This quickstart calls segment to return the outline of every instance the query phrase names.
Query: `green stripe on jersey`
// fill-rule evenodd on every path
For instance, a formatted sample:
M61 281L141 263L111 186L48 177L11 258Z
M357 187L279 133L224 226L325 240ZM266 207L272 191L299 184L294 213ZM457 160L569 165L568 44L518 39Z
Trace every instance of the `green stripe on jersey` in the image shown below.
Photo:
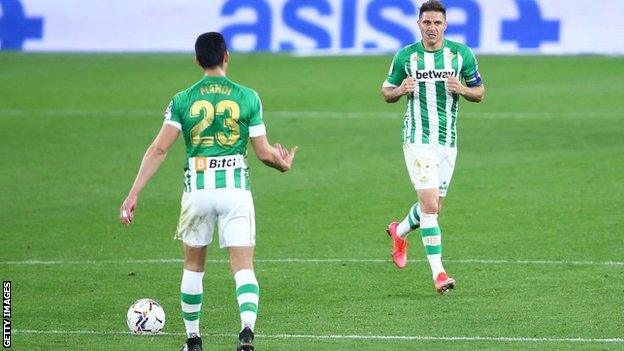
M456 123L458 107L458 100L454 99L452 104L451 111L452 120L451 121L451 140L450 147L455 147L456 143Z
M235 188L241 189L241 168L236 168L234 171L234 178Z
M446 140L446 125L447 121L446 108L446 102L447 96L446 85L444 81L439 81L435 83L436 89L436 104L438 115L438 143L445 146ZM434 61L435 69L443 70L445 67L445 50L441 50L435 54Z
M426 84L425 82L418 82L419 90L419 96L420 114L422 126L422 138L421 142L424 144L429 144L429 128L430 130L429 121L429 115L427 106L426 101L427 97ZM425 70L425 57L423 56L427 54L423 52L421 55L419 52L419 58L417 64L418 71Z
M216 170L215 173L215 187L216 189L225 188L226 186L226 170Z
M456 123L458 107L459 96L457 94L453 94L453 100L451 108L451 127L450 125L451 141L450 146L455 148L456 134ZM458 72L459 67L459 55L455 54L452 60L452 69L456 72Z
M410 143L414 143L415 125L414 102L416 98L415 93L412 93L409 98L408 101L409 114L408 118L410 121L409 126L410 124L410 129L409 133ZM412 67L411 62L411 58L407 63L408 72L412 73ZM404 144L407 140L407 135L408 134L404 134L403 139ZM407 129L408 126L403 127ZM405 132L407 133L407 130Z
M188 175L185 176L185 191L189 192L194 190L207 189L241 189L250 190L249 174L247 169L241 167L237 168L233 168L214 170L200 171L196 172L188 171ZM191 174L195 174L195 179L192 183L191 178Z
M199 190L204 189L204 173L202 172L197 172L196 175L196 188Z

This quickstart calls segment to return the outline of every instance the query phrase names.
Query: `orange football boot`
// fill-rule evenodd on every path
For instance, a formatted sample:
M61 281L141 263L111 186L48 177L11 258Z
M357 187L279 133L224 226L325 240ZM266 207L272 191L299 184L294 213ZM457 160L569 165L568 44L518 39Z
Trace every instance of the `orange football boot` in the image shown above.
M448 276L445 272L440 272L442 273L439 273L434 282L435 288L438 293L442 294L448 290L454 288L456 283L454 279Z
M386 231L393 241L392 253L391 254L393 261L397 267L401 269L405 267L407 263L407 254L408 240L400 238L397 234L397 230L398 222L391 222L388 226Z

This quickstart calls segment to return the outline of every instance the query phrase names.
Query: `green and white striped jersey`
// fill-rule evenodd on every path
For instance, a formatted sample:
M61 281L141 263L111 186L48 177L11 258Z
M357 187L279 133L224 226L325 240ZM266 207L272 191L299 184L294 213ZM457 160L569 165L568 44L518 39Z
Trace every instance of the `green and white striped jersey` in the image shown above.
M172 125L182 131L186 147L187 158L185 166L185 192L194 190L228 188L250 189L248 169L245 160L248 138L266 134L262 113L262 106L258 94L253 90L233 82L225 77L204 76L201 80L189 88L175 95L166 109L164 123Z
M402 140L404 144L430 144L435 143L450 147L457 147L457 123L459 95L449 93L445 86L446 79L451 75L455 75L460 80L464 80L467 86L472 87L481 85L482 81L478 72L478 63L471 49L465 45L445 39L443 47L436 51L426 51L421 41L405 47L396 53L390 68L388 76L383 85L385 87L399 86L406 77L413 77L417 83L416 91L408 96L408 104L402 131Z

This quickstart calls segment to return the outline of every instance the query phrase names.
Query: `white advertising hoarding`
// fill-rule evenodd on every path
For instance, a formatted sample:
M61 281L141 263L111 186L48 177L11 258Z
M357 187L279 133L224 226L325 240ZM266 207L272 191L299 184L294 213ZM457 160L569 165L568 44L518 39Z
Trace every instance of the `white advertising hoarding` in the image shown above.
M32 51L94 51L98 52L145 51L192 51L194 41L198 34L209 31L221 31L226 37L231 51L296 51L316 53L365 53L390 52L420 39L417 26L418 8L423 0L175 0L168 1L138 0L0 0L0 49ZM467 44L479 53L507 54L524 53L553 54L578 54L586 53L624 55L624 0L601 0L590 2L579 0L446 0L448 23L447 37Z

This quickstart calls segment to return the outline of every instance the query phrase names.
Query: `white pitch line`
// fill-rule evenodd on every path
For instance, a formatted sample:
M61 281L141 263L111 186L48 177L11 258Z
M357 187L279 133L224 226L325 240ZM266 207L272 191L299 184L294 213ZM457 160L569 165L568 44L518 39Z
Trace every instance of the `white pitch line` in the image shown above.
M48 117L52 116L63 117L81 117L102 115L109 116L159 116L163 114L165 110L68 110L58 109L38 110L0 109L0 117L7 116L24 116L26 115L38 117L44 116ZM595 111L541 112L519 111L497 112L478 112L464 111L461 114L470 118L519 118L543 118L568 117L580 117L605 118L622 117L624 113L617 111L613 111L599 112ZM353 111L340 112L332 111L263 111L265 117L292 118L323 118L334 119L338 118L353 119L379 118L388 119L396 119L401 120L403 117L401 113L389 112Z
M560 342L581 343L623 343L624 339L620 338L582 338L578 337L570 338L552 338L544 337L540 338L532 337L495 337L473 336L412 336L390 335L340 335L336 334L328 335L281 334L257 334L257 337L271 339L290 339L343 340L388 340L411 341L482 341L505 342L531 342L535 343L539 342L552 343ZM14 330L15 333L32 334L72 334L95 335L133 335L129 332L105 331L73 330L74 331L55 330L30 330ZM236 334L204 334L205 337L236 337ZM182 333L163 333L156 334L156 336L182 336L186 334Z
M493 112L463 111L460 115L472 118L500 118L511 119L534 118L578 117L607 118L620 117L624 116L624 113L618 111L600 112L593 111L583 112L578 111L560 112L535 112L525 111ZM403 119L402 113L388 112L381 112L363 111L355 112L351 111L347 112L323 111L265 111L264 114L270 118L271 116L289 118L328 118L332 119L341 118L353 119L370 118Z
M624 262L620 261L585 261L563 260L512 260L490 259L447 259L444 261L449 263L470 264L507 264L530 265L557 265L624 266ZM84 265L107 264L157 264L182 263L183 259L130 259L128 260L87 260L81 261L59 260L33 260L11 261L0 261L0 265ZM254 262L259 263L285 263L318 264L349 263L387 263L392 262L388 259L363 259L333 258L324 259L320 258L316 259L294 258L285 258L281 259L255 259ZM210 260L209 258L208 263L229 263L229 260ZM426 262L426 260L409 260L409 262Z
M117 116L126 116L130 115L135 116L146 116L163 115L165 111L151 110L96 110L98 109L90 110L76 110L70 109L66 110L60 109L32 110L8 109L0 109L0 116L6 115L7 116L23 116L27 115L35 117L47 116L46 117L52 116L67 117L84 117L96 115Z

